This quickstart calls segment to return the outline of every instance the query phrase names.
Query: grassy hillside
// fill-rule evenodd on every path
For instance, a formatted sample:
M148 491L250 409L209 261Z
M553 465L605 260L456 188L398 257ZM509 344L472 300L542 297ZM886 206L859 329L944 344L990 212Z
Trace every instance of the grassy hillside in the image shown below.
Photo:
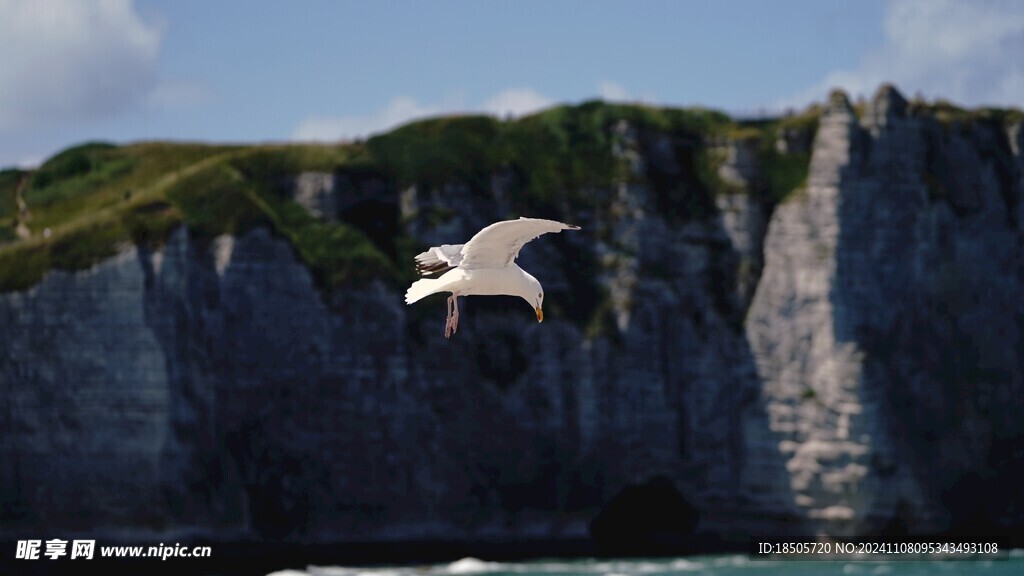
M15 229L17 222L17 215L16 192L25 175L24 171L13 169L0 170L0 245L12 241L16 238Z
M417 247L409 238L373 238L361 221L330 223L315 218L280 192L280 179L305 171L366 171L384 176L392 192L413 184L430 187L458 181L480 195L491 194L490 179L497 170L510 170L517 175L512 210L521 214L563 218L570 209L601 208L587 191L632 177L624 161L612 151L622 140L623 120L640 133L640 146L651 145L644 135L657 134L666 137L681 173L664 173L658 164L647 165L647 174L663 215L675 221L706 217L714 212L714 195L724 191L716 172L721 159L708 143L742 135L760 140L766 165L768 200L776 201L806 178L807 156L782 156L770 146L782 122L805 122L812 126L817 116L740 125L721 113L699 109L668 109L594 102L558 107L508 123L486 116L456 116L416 122L363 142L332 145L219 146L190 143L153 142L119 146L94 141L62 151L31 173L9 170L0 172L0 292L28 288L50 269L77 270L87 268L132 243L152 248L161 245L173 230L184 223L198 240L264 226L289 241L324 289L378 279L397 284L408 279L407 259ZM32 236L18 240L13 232L18 222L15 189L25 176L22 194L29 211L26 222Z
M29 240L8 241L0 246L0 291L19 290L33 285L49 269L80 270L114 254L128 243L157 247L181 224L188 224L191 235L201 239L225 233L238 234L261 224L291 240L302 258L317 272L325 271L328 285L365 275L387 278L391 264L372 248L361 235L344 226L318 223L297 205L270 193L258 178L246 177L240 168L254 164L264 167L279 166L283 172L330 169L348 159L348 148L309 145L233 147L192 144L148 143L117 147L92 142L63 151L30 175L23 195L29 210L28 224L33 233ZM3 203L3 218L11 220L14 213ZM335 253L348 254L350 262L338 262ZM9 186L0 189L6 196Z
M613 148L617 138L615 128L622 120L641 129L662 132L679 141L692 141L694 156L690 174L710 166L711 158L700 156L702 139L713 134L726 133L733 124L728 117L720 113L698 109L666 109L592 101L576 106L560 106L511 122L502 122L487 116L451 117L414 123L369 140L366 146L371 157L378 162L402 184L416 183L434 185L455 179L482 193L486 193L490 175L501 167L512 167L521 178L515 210L554 217L558 206L567 202L585 207L589 200L584 192L588 186L603 185L628 177L626 167L613 156ZM707 194L716 184L712 169L707 169L695 183L700 190L693 193ZM658 190L669 199L679 190ZM684 208L667 200L668 209Z

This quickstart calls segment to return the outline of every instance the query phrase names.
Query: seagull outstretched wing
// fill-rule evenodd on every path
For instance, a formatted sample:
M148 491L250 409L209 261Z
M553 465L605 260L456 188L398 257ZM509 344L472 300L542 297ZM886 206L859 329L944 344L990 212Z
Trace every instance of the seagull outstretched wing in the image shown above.
M447 244L436 247L432 247L416 256L415 259L417 272L422 275L428 275L445 271L453 267L459 266L463 258L462 254L463 244L454 245Z
M579 227L545 219L521 218L517 220L500 221L483 228L461 247L461 258L457 266L466 269L493 268L502 268L510 265L517 257L522 246L541 235L548 233L579 229Z

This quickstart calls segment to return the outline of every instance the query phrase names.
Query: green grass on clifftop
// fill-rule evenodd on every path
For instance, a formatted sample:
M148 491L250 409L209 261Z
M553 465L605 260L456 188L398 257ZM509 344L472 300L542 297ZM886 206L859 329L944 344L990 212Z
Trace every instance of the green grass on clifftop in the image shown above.
M0 245L14 240L16 236L14 231L17 223L17 215L16 192L19 185L25 175L24 171L16 169L0 170Z
M96 141L67 149L28 174L23 194L29 210L26 222L31 238L14 239L17 212L13 191L24 174L11 170L0 172L0 292L33 286L48 269L82 270L130 245L159 248L181 224L199 241L223 234L239 235L261 226L289 242L324 290L379 279L398 285L405 278L407 252L417 249L395 221L396 237L382 237L357 221L331 223L316 219L283 193L294 174L309 171L378 175L394 194L408 186L441 187L450 183L464 183L473 193L490 196L494 174L512 174L508 205L512 213L561 218L585 209L599 215L608 212L608 197L594 194L637 177L629 163L631 157L648 163L641 168L666 219L677 222L710 216L714 210L714 197L722 188L717 176L717 161L707 150L707 141L743 128L721 113L700 109L673 109L592 101L574 106L559 106L511 122L484 116L455 116L415 122L362 142L328 145L217 146L191 143L150 142L121 146ZM787 188L806 174L799 158L778 161L771 187ZM652 162L656 148L663 159Z
M485 116L456 116L416 122L369 140L366 146L372 158L394 177L400 186L414 185L439 186L456 180L483 194L488 193L491 175L502 169L513 170L520 179L513 208L519 211L552 216L555 206L567 203L587 205L586 189L593 186L607 186L627 176L624 165L613 153L617 127L622 121L641 131L657 131L699 141L700 136L722 128L731 122L721 113L700 109L667 109L593 101L574 106L558 106L514 121L504 122Z
M733 138L738 140L744 138L756 144L758 160L763 180L756 187L766 203L772 206L784 201L796 191L804 187L808 177L813 136L817 130L821 109L817 106L813 106L802 112L773 119L750 121L741 124L742 138L733 133ZM780 139L791 139L797 146L795 150L779 151L776 146Z
M1011 124L1024 122L1024 111L1017 108L1002 109L987 107L972 109L963 108L948 101L939 99L933 102L929 102L915 98L908 103L909 113L916 115L933 117L947 127L957 125L967 127L975 123L980 122L998 126L1007 126Z
M93 143L69 149L55 156L29 176L24 196L29 208L28 224L33 236L26 240L14 240L15 209L14 190L22 175L12 169L0 173L0 283L0 291L21 290L32 286L50 269L74 271L87 268L133 244L153 249L162 245L176 228L187 223L191 235L201 241L223 234L240 235L260 225L287 239L324 288L376 279L394 280L394 265L362 233L344 224L329 224L316 220L298 205L279 196L269 184L275 178L308 170L331 171L360 157L357 146L312 145L229 147L188 144L150 143L119 147Z

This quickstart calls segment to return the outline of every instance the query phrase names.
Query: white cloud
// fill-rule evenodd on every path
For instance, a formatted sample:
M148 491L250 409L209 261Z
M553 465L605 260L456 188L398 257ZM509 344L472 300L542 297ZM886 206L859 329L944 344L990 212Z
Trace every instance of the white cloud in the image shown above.
M413 120L439 115L459 113L481 113L494 115L502 118L527 114L552 105L553 101L528 88L518 88L503 91L487 99L481 106L466 107L461 96L452 96L439 103L425 104L406 96L394 98L383 108L366 115L331 116L314 116L304 119L292 133L292 138L296 140L330 141L365 137L369 135L386 131Z
M298 140L309 140L328 141L361 137L378 132L387 130L415 119L454 111L443 104L427 105L421 104L411 97L399 97L391 100L387 106L368 115L360 116L353 115L336 117L315 116L304 119L293 132L292 138Z
M31 0L0 0L0 40L4 43L0 55L0 130L6 130L109 116L142 103L157 83L156 62L161 36L160 28L142 22L130 0L49 0L42 2Z
M658 102L657 96L653 93L635 93L628 90L623 86L616 82L608 80L604 80L598 83L597 91L598 97L607 102L620 103L632 103L649 104Z
M36 155L22 156L19 160L13 163L14 167L26 170L34 169L40 166L44 160L41 156Z
M424 104L411 97L405 96L392 99L385 107L366 115L330 116L312 116L302 120L290 136L296 140L331 141L359 138L386 131L413 120L446 114L467 113L489 114L500 118L519 117L543 110L556 104L554 100L530 88L520 87L503 90L475 106L466 106L461 97L449 97L445 101L434 104ZM631 95L623 86L608 80L598 83L598 96L607 101L654 101L653 97L641 98Z
M955 2L951 0L891 0L886 7L883 25L884 37L883 45L865 55L854 70L834 70L815 86L783 101L780 106L802 106L811 101L822 101L830 89L839 86L854 96L871 96L881 83L892 82L908 97L919 93L929 98L942 98L966 105L1024 105L1024 60L1017 55L1024 54L1024 14L1019 3L1005 0L979 0L972 2Z
M517 88L503 91L488 99L482 106L483 111L503 118L509 116L520 116L532 113L551 106L553 101L531 89L525 88Z
M598 84L598 93L599 97L606 101L613 102L629 101L629 95L625 88L615 82L604 80Z

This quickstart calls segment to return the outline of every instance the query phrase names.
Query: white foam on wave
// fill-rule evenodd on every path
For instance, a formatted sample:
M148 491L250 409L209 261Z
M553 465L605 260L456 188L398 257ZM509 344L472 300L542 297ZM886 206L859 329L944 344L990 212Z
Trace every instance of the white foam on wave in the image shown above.
M603 570L597 565L592 563L576 562L549 562L524 563L516 565L517 571L529 573L563 573L586 572L606 572L614 570Z
M678 558L664 561L638 560L618 560L542 561L506 563L486 561L471 556L446 564L377 567L307 566L306 571L288 570L273 573L267 576L465 576L493 574L499 572L534 576L539 575L558 576L576 574L599 576L659 576L663 574L755 566L760 565L741 554L712 557Z
M691 560L681 558L672 561L668 566L672 571L693 571L702 570L706 567L703 563Z
M645 574L665 571L667 564L646 561L615 561L613 562L601 562L590 565L590 571L599 572L605 574L611 573L632 575L635 574ZM586 567L586 565L579 565L579 567Z
M473 574L498 570L502 565L498 563L486 562L476 558L466 557L451 563L447 567L447 569L441 572L451 574Z
M323 567L308 567L308 576L411 576L415 571L411 568L400 568L388 567L378 568L327 566Z
M307 572L287 571L275 574L272 576L457 576L487 573L510 568L500 563L482 561L476 558L467 557L448 564L435 565L375 567L311 566L307 568Z
M354 576L361 571L366 569L360 569L336 566L321 567L317 566L312 566L307 568L309 576Z
M355 573L355 576L409 576L414 573L412 569L404 569L382 568L381 569L363 570ZM323 576L329 576L328 574Z
M552 562L548 561L546 562L530 562L502 565L502 571L530 574L572 573L587 572L601 572L603 571L593 569L586 563Z
M743 555L730 555L726 556L716 557L711 563L715 567L738 567L745 566L750 564L750 557Z
M373 571L363 568L355 568L335 566L320 567L318 566L312 566L307 568L309 576L356 576L361 573L365 574L370 573Z

